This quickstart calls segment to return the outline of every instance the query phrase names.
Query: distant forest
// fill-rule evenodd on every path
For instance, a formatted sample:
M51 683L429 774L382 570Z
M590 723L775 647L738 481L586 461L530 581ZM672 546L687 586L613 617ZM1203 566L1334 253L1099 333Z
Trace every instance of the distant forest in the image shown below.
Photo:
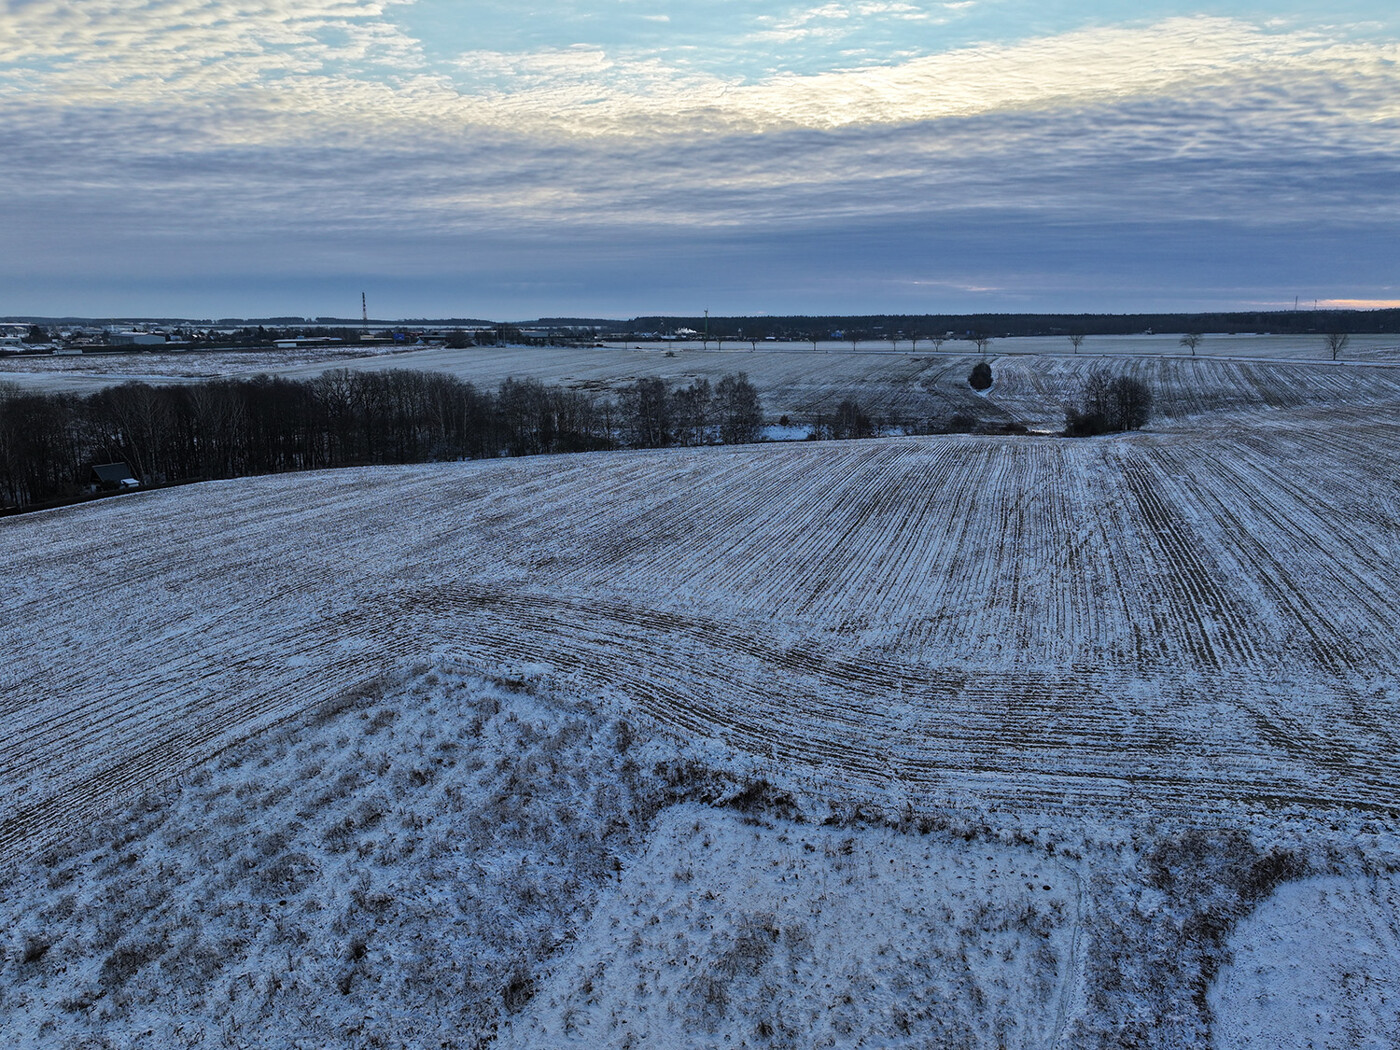
M0 382L0 509L24 509L82 498L97 488L120 485L120 479L100 479L93 467L121 462L144 485L367 464L397 464L629 447L753 442L759 438L762 419L757 391L743 374L727 375L713 386L703 378L686 387L669 387L660 379L641 379L613 399L528 380L508 380L493 393L446 374L416 371L356 372L338 369L304 382L268 376L157 387L132 381L91 395L29 393Z
M550 317L506 323L467 318L369 320L374 329L455 326L519 335L520 331L557 332L560 336L609 335L631 338L672 335L684 328L713 339L806 341L813 339L909 339L987 337L1129 335L1152 331L1157 333L1362 334L1400 333L1400 309L1362 310L1302 309L1295 310L1197 313L1077 314L1016 313L828 316L640 316L629 320L579 317ZM228 318L202 322L165 318L50 318L18 317L1 318L2 322L54 326L148 323L172 326L213 325L222 328L254 326L243 341L268 342L273 335L334 334L333 329L307 326L359 326L361 318L316 317ZM280 330L269 334L268 325Z
M1299 310L1265 312L1121 314L1010 314L708 317L640 317L627 321L575 318L543 318L525 327L558 328L585 327L637 337L647 333L666 334L683 327L717 338L739 340L776 338L795 341L832 338L870 340L946 337L950 338L1140 334L1150 330L1157 333L1372 334L1400 333L1400 309L1372 310Z

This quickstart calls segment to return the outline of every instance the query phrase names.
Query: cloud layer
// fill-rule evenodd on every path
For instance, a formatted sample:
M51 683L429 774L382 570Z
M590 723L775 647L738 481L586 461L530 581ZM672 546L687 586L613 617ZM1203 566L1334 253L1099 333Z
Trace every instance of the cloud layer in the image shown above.
M1147 26L1095 26L1035 39L906 55L876 65L860 55L814 74L717 72L687 58L684 48L548 47L527 52L460 50L445 62L401 26L393 0L92 0L0 1L0 140L8 145L0 189L16 212L10 235L23 246L24 274L56 280L91 248L189 255L221 241L343 263L385 236L430 245L569 239L620 253L651 238L799 238L841 231L875 244L889 223L937 239L982 217L1011 245L1030 228L1197 228L1206 242L1212 228L1400 230L1393 178L1400 155L1400 42L1209 16L1169 18ZM870 17L935 23L961 6L895 3L831 4L757 20L745 37L757 49L764 34L805 33ZM1375 286L1322 288L1332 298L1391 298L1383 276ZM961 282L969 288L1009 283L983 276Z

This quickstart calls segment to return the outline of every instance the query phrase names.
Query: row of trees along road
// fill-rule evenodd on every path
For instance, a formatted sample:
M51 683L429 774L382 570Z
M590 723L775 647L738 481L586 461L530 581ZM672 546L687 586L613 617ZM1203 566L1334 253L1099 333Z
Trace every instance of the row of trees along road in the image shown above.
M129 382L88 396L30 393L0 382L0 506L21 508L76 496L86 488L93 464L125 461L134 476L148 484L377 463L403 463L615 448L758 440L762 418L757 392L744 374L725 376L712 390L706 380L672 392L661 380L641 380L615 399L527 380L507 380L494 394L442 373L401 370L374 372L336 370L306 382L269 377L159 387Z

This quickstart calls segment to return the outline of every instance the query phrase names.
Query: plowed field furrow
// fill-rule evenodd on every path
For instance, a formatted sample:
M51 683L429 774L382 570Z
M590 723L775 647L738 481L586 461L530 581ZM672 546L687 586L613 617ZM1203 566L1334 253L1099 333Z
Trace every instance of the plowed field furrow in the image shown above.
M956 562L968 522L970 493L966 484L968 452L964 447L949 443L933 458L921 449L919 457L911 457L911 463L928 487L920 491L914 512L902 511L906 519L907 569L892 565L881 566L886 578L892 578L891 593L900 597L896 617L880 616L878 604L863 614L896 630L890 644L897 653L939 650L951 655L951 646L937 634L946 623L945 615L930 615L948 608L949 591L959 585L959 567ZM910 484L901 479L891 479L892 486L901 491ZM871 536L866 543L879 550L880 537Z
M723 655L686 650L692 671L684 685L666 687L637 676L628 666L615 666L604 641L630 632L589 625L578 642L572 638L545 653L516 648L514 655L524 658L546 657L616 688L621 683L663 724L811 764L838 762L851 774L887 779L880 727L901 728L901 718L877 706L860 709L849 694L834 704L791 703L793 696L834 696L832 680L818 688L774 678L771 670L744 681L715 671L732 663ZM933 694L914 699L939 711L937 726L948 726L948 732L910 729L926 755L936 737L956 742L953 751L942 751L939 769L943 775L967 766L967 735L996 744L975 754L981 768L1014 770L1029 777L1041 776L1046 752L1055 759L1047 765L1118 766L1129 752L1148 744L1142 760L1169 767L1211 753L1215 762L1258 768L1253 746L1221 747L1218 740L1185 736L1171 721L1169 711L1135 715L1132 726L1115 732L1112 713L1097 713L1109 693L1057 681L1054 676L1044 676L1039 686L1027 691L1028 682L1020 678L993 680L978 688L956 685L957 702ZM516 623L504 632L513 639L542 635L549 620ZM810 729L812 721L858 734L855 747L838 737L813 736ZM547 608L552 602L515 601L517 605ZM1096 698L1063 711L1059 703L1081 701ZM737 695L745 717L733 714ZM1280 792L1289 786L1281 780L1274 785ZM1251 782L1273 783L1254 774ZM1020 695L1021 699L1008 705L1007 696ZM1018 733L1018 725L1039 728ZM1309 774L1314 779L1326 762ZM1214 686L1214 693L1233 691Z
M1370 663L1353 636L1337 628L1336 623L1354 621L1361 628L1369 611L1372 623L1384 623L1395 606L1365 586L1332 554L1317 549L1317 538L1299 526L1311 516L1308 508L1274 490L1265 495L1257 487L1258 476L1242 477L1229 463L1216 464L1216 481L1229 497L1217 497L1217 512L1229 535L1244 551L1241 560L1251 567L1251 573L1275 604L1280 622L1291 636L1306 635L1311 653L1321 666L1338 675ZM1394 638L1387 630L1382 636Z
M1051 538L1051 567L1046 588L1049 593L1047 631L1061 643L1060 657L1069 662L1082 659L1087 651L1099 649L1105 638L1105 619L1107 611L1098 596L1107 589L1103 571L1090 552L1107 550L1099 521L1082 515L1080 508L1093 505L1088 486L1081 474L1065 468L1069 465L1062 455L1049 469L1042 506L1045 517L1045 528ZM1033 637L1027 639L1027 649L1032 651L1035 644Z
M1004 356L992 362L996 381L988 396L1021 419L1041 427L1062 423L1061 405L1077 396L1089 369L1104 368L1143 380L1153 392L1157 418L1172 421L1236 418L1262 419L1261 411L1304 409L1319 406L1392 406L1400 395L1400 372L1394 369L1359 366L1346 362L1327 364L1258 360L1253 361L1222 359L1214 355L1120 358L1085 354L1058 356Z
M774 528L794 533L823 527L819 518L797 523L789 516L793 507L825 513L820 506L810 507L798 497L791 480L781 473L759 465L756 476L742 482L749 499L728 501L716 508L712 489L686 486L687 499L677 507L675 517L660 523L666 532L654 536L651 521L641 525L654 540L654 556L611 576L612 583L622 587L653 585L658 561L664 566L678 539L692 532L706 538L715 556L711 563L691 564L689 572L676 572L677 582L694 594L744 594L755 584L749 567L771 539ZM830 472L834 484L839 484L841 470ZM731 476L734 483L741 483L741 474Z
M939 530L937 522L947 514L941 498L956 461L949 445L939 449L937 455L929 456L917 445L905 454L917 461L913 479L890 485L881 506L882 517L889 523L882 534L884 542L867 540L861 568L855 578L861 586L851 605L870 644L880 644L880 627L888 630L891 620L903 634L903 624L920 617L926 608L922 596L929 582L940 572L939 549L932 540ZM848 617L841 629L849 622L853 630L858 620ZM876 611L889 610L884 618Z
M0 674L0 846L28 852L127 797L274 723L423 654L447 654L484 668L539 666L569 687L607 694L695 741L718 740L814 778L930 799L960 792L1013 805L1146 805L1215 811L1242 797L1384 806L1399 796L1400 643L1393 628L1400 532L1384 498L1399 498L1400 425L1367 411L1318 408L1309 393L1304 407L1260 417L1245 430L1213 415L1199 428L1084 442L966 436L596 455L320 473L169 490L0 523L0 577L23 581L0 595L0 643L11 656ZM1230 383L1289 382L1308 367L1142 360L1132 366L1147 376L1171 367L1193 405L1218 405ZM1334 369L1335 388L1371 396L1389 383Z
M28 853L53 843L95 813L99 813L113 803L188 770L192 756L209 757L306 710L307 705L337 695L367 678L362 661L347 660L324 669L313 689L303 682L289 682L274 691L242 698L241 702L203 711L197 716L160 724L133 741L105 740L104 754L121 754L121 761L113 763L94 760L80 766L81 776L69 778L72 786L53 794L34 793L0 819L0 852L21 847ZM159 742L144 748L135 740L154 738ZM51 778L55 770L45 768L44 773Z
M1218 471L1246 490L1249 506L1274 529L1288 539L1287 549L1296 553L1312 575L1326 579L1322 586L1309 588L1332 598L1334 605L1344 606L1345 621L1333 611L1333 624L1348 623L1347 637L1369 624L1383 624L1397 607L1396 575L1389 571L1387 542L1376 543L1360 528L1337 530L1335 505L1268 464L1255 462L1248 476L1231 464L1219 464ZM1393 656L1394 632L1385 632L1384 639L1392 643L1387 652ZM1266 481L1273 490L1263 499L1263 485Z
M999 502L1016 496L1002 491L1006 473L1005 457L997 455L995 447L973 445L950 477L945 492L949 498L947 524L940 539L940 549L946 559L944 571L931 578L928 596L936 615L929 618L929 634L924 641L927 658L934 662L947 662L969 657L979 648L996 646L997 640L984 621L992 603L990 591L1003 566L997 564L998 538L984 523L995 515Z
M817 525L822 533L809 537L811 554L802 558L803 577L807 582L802 599L795 607L796 616L824 621L833 612L840 616L847 604L853 583L862 578L858 576L867 549L862 541L878 512L881 481L886 475L888 456L862 463L863 469L853 472L832 496L823 520Z
M574 568L559 579L591 584L604 583L628 587L653 579L655 561L664 561L677 542L690 542L689 536L724 559L728 549L776 510L785 495L779 484L761 484L752 503L742 505L728 500L716 507L705 485L689 484L678 488L679 498L665 507L652 509L635 526L648 537L645 560L614 557L606 540L585 546L586 555L577 558ZM747 457L735 456L712 482L725 487L755 480L749 471L764 475L769 471ZM688 577L677 571L677 584L701 600L707 587L696 583L696 576L706 569L696 564Z
M1213 667L1250 661L1248 615L1218 581L1224 579L1219 565L1207 562L1204 544L1167 504L1150 467L1141 456L1130 454L1122 459L1125 481L1137 504L1145 536L1158 555L1151 582L1166 595L1174 623L1163 625L1170 631L1185 628L1184 650L1205 666Z
M838 510L850 496L851 478L864 474L875 451L860 447L869 443L850 443L831 449L812 472L810 493L803 493L800 483L790 476L761 480L759 488L771 487L777 498L765 500L762 515L752 515L729 543L723 542L715 549L716 561L709 567L702 566L693 580L694 588L722 595L734 595L749 608L761 609L774 618L801 616L804 609L818 618L825 609L818 600L834 586L830 570L822 571L818 563L833 546L834 538L845 533L849 527ZM752 568L757 564L767 564L768 571L756 577Z

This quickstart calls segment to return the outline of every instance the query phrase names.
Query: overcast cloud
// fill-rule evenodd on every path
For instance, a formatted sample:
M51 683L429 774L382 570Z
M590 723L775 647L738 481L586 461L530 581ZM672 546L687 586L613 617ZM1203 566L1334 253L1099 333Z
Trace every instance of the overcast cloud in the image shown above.
M333 0L0 0L0 187L7 249L0 258L0 313L354 314L365 289L382 316L595 314L1004 309L1122 310L1292 303L1292 298L1399 301L1400 31L1379 7L1296 4L1267 18L1244 6L1231 16L1148 2L1138 23L1114 23L1097 4L1052 14L1018 3L561 3L524 17L494 3Z

